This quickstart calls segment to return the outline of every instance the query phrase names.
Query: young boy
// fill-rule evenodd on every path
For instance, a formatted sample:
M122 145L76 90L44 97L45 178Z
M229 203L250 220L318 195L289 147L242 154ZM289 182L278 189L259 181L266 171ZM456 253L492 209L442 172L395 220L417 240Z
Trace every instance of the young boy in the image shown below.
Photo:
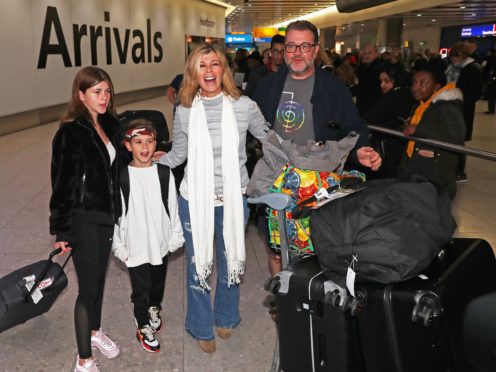
M158 352L161 346L155 336L162 326L160 314L165 285L168 254L183 246L184 240L177 207L177 198L174 178L169 168L160 164L152 164L152 158L156 145L156 132L149 121L137 119L130 122L126 132L125 147L132 153L133 159L129 165L121 170L120 184L123 212L115 228L113 242L113 250L116 256L125 263L128 268L132 287L131 301L134 309L134 315L137 326L136 337L145 351Z

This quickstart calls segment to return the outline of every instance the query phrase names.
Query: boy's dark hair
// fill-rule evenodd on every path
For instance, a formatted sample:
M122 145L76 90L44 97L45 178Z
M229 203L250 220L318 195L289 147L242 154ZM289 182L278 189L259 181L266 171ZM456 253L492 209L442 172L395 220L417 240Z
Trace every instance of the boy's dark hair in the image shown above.
M286 31L286 35L292 30L296 30L301 31L308 30L312 32L314 36L314 43L318 43L318 32L316 26L312 23L308 21L304 20L296 20L298 21L291 22L287 27Z
M144 129L149 132L153 134L155 138L157 137L157 133L151 122L149 120L143 119L139 118L141 119L135 119L130 121L127 126L125 139L126 141L130 141L132 137L126 135L136 129Z
M277 34L273 36L271 40L271 44L270 47L272 48L275 43L285 44L285 37L283 35Z

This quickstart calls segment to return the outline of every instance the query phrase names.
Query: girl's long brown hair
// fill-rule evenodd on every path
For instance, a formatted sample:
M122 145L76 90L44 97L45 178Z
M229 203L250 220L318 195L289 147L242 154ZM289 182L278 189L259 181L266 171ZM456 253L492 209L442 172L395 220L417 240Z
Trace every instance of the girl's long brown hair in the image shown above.
M92 122L92 118L89 111L81 100L79 94L96 85L103 81L107 82L111 90L111 97L107 108L107 112L115 116L116 114L114 104L114 90L112 82L109 75L104 70L97 67L90 66L82 68L76 75L73 82L71 99L66 112L61 119L61 125L72 121L81 116Z
M213 44L201 44L193 50L186 60L183 83L179 92L179 103L186 107L191 107L194 98L200 89L199 81L198 78L200 66L200 61L202 56L211 53L215 53L219 59L220 64L223 69L223 73L221 86L224 94L237 100L241 95L233 80L233 76L225 55L219 47Z

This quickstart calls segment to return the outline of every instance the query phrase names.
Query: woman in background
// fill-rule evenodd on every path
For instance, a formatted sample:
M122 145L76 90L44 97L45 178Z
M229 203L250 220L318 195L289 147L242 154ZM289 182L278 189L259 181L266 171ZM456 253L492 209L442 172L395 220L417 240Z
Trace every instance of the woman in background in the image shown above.
M401 72L394 65L388 65L380 71L379 79L382 95L373 107L366 111L362 116L367 123L398 131L402 130L406 119L410 116L414 103L411 90L405 86L401 78ZM396 178L398 175L398 170L402 156L405 150L405 142L393 137L377 133L373 133L371 137L371 144L381 155L383 162L381 168L375 172L369 172L369 178Z
M412 94L418 104L404 129L404 134L424 138L432 139L463 146L465 135L465 124L463 116L463 97L461 91L456 87L454 82L446 84L446 77L443 72L430 63L426 63L414 74L412 82ZM456 193L456 178L458 157L455 153L415 142L409 141L402 160L400 175L407 177L415 174L423 177L448 191L452 200Z

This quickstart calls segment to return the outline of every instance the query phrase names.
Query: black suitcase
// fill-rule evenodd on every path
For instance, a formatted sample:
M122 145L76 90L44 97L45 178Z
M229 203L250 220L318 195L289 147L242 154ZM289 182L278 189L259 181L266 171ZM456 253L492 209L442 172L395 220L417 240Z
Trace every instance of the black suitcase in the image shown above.
M358 316L359 327L365 365L367 372L472 372L463 346L463 318L468 302L481 295L496 291L496 262L492 248L486 241L479 239L455 239L445 247L431 265L418 276L407 281L392 285L364 285L367 292L367 304Z
M62 267L58 263L54 263L52 260L55 255L61 252L60 248L52 251L48 259L37 262L19 269L7 275L0 279L0 333L19 324L23 323L50 310L54 302L67 285L68 281L63 269L70 256L67 259ZM28 280L32 284L30 291L26 286Z
M325 277L315 256L308 256L302 258L280 273L270 282L274 293L277 311L277 324L279 340L280 367L283 372L322 371L337 371L341 372L356 371L362 371L362 366L356 332L356 319L351 317L350 312L358 311L359 304L346 295L346 290L336 285Z

